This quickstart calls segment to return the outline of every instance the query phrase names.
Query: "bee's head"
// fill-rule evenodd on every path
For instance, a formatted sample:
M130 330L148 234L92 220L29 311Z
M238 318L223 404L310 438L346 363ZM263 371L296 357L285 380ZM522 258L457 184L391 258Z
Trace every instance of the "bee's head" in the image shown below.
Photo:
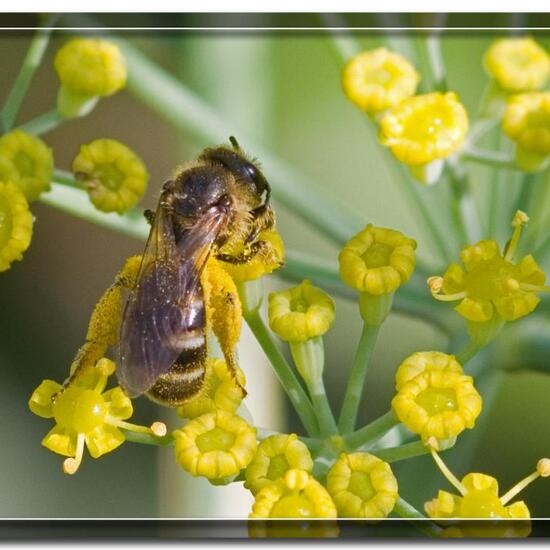
M240 184L245 185L257 201L259 205L269 202L271 187L255 162L247 158L240 148L238 142L234 137L230 137L232 148L224 147L211 148L207 149L201 154L200 159L209 161L215 164L220 165L231 173Z

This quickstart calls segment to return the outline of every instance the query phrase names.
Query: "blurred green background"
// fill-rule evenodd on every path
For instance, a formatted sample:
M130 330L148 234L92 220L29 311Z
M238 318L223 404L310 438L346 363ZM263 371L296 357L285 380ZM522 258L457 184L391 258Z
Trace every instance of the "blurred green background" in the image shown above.
M252 499L241 487L212 488L202 480L194 480L175 467L171 450L128 444L96 461L86 456L80 471L72 477L61 474L61 459L40 446L40 442L51 424L29 413L27 399L43 378L63 380L76 349L82 344L92 307L128 255L139 253L143 244L59 212L37 202L31 206L36 219L33 242L22 261L0 276L0 387L2 451L0 457L0 517L126 517L190 516L246 517ZM252 154L259 143L311 179L347 202L365 221L398 229L419 240L419 254L428 259L432 253L417 213L403 197L370 137L361 113L345 100L338 81L342 62L328 33L321 30L313 32L125 32L135 45L219 111L236 136L250 136L241 145ZM499 377L495 401L483 412L477 449L469 452L476 430L462 434L455 448L443 455L459 478L471 470L497 476L503 491L532 471L538 458L550 455L550 377L526 369L513 343L498 354L490 368L498 369L502 361L511 370ZM54 151L56 167L68 169L80 145L99 137L119 138L144 159L152 178L142 207L154 207L161 184L177 165L193 158L205 144L169 126L127 91L101 101L90 116L66 123L44 137ZM394 314L382 328L359 419L364 423L387 411L393 392L393 376L400 361L415 350L444 349L448 342L441 332L419 320ZM241 365L249 379L249 409L259 426L281 430L300 429L252 337L246 332L240 348ZM494 35L465 32L443 35L442 44L451 89L457 91L472 118L487 80L480 59ZM327 361L325 374L332 404L339 408L346 378L361 328L356 304L337 298L337 321L325 340ZM428 456L395 464L401 495L419 508L440 489L451 490ZM338 250L290 210L275 202L279 228L287 246L335 262ZM53 108L58 85L52 67L53 54L67 37L57 32L21 110L19 123ZM30 34L4 31L0 35L0 102L5 98L27 48ZM534 517L550 516L548 481L541 480L522 493ZM482 216L487 210L488 171L476 168L473 181ZM141 398L136 404L137 420L146 423L162 414L178 424L174 417ZM443 229L445 189L430 189L423 193ZM383 44L382 33L355 33L365 49ZM290 284L272 276L266 286L267 290ZM268 16L258 16L258 25L270 25ZM532 330L546 330L539 317ZM507 182L511 194L518 192L517 183ZM535 34L549 48L549 38ZM500 239L506 239L506 223Z

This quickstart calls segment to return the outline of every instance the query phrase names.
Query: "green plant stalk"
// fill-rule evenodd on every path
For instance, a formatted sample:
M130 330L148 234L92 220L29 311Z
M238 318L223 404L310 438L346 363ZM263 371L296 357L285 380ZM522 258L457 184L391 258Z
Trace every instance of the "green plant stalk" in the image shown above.
M51 34L51 28L42 28L37 31L32 39L18 74L8 96L0 116L0 133L9 131L12 127L17 117L20 107L35 73L42 60L48 45ZM49 18L45 26L47 27L51 26L52 18Z
M351 434L344 436L344 441L349 448L356 449L372 444L383 436L390 430L400 423L399 421L391 409L390 411Z
M523 185L529 185L533 187L525 210L531 220L525 229L520 242L520 250L529 253L535 248L540 236L544 232L545 210L548 205L550 197L550 179L548 170L534 181L528 182L523 181Z
M427 71L426 71L432 86L437 91L443 92L447 91L446 74L445 66L441 50L441 44L436 30L426 31L430 34L418 36L417 41L420 56Z
M377 449L369 450L369 452L384 461L390 463L396 462L424 455L430 452L421 440L419 440L408 443L399 446L381 449Z
M513 157L505 153L495 151L491 151L473 147L467 147L461 155L461 160L468 162L472 162L491 167L513 170L520 170L516 165Z
M425 521L428 519L415 508L401 497L399 497L393 510L393 512L403 518L418 520L414 524L417 529L430 537L438 537L442 529L433 522L431 521Z
M276 375L288 396L309 435L314 436L318 435L319 431L316 417L312 405L300 383L280 350L271 336L258 311L245 312L244 316L245 320L268 358Z
M313 388L312 385L308 385L309 392L313 406L318 422L321 437L326 437L333 434L337 434L338 430L337 425L327 397L325 388L323 384L316 384Z
M58 114L57 110L52 110L43 114L20 126L19 129L30 134L37 136L44 134L58 127L65 119Z
M380 327L378 326L370 326L364 323L359 343L357 348L348 382L342 407L338 423L338 428L342 434L346 434L354 430L358 410L363 392L365 380L369 363L372 355Z
M456 360L463 366L465 365L479 353L483 347L477 344L470 340L469 340L461 351L456 354Z

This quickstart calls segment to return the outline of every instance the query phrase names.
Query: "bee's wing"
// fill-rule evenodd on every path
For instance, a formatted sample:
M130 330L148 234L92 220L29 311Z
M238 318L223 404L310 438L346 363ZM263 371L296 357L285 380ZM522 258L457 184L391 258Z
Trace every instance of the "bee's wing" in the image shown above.
M197 313L203 315L202 302L199 308L193 306L193 301L202 299L199 290L200 275L204 268L213 244L226 218L225 211L214 207L205 213L193 227L192 226L176 244L172 223L164 208L159 205L146 247L136 285L127 300L123 316L120 339L120 354L117 374L120 382L131 398L137 396L148 390L162 374L166 373L185 347L185 334L197 327L200 320L196 319Z

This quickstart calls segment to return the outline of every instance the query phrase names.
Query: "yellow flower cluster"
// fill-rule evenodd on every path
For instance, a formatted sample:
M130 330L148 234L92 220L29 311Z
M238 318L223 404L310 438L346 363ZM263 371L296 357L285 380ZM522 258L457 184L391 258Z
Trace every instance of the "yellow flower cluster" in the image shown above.
M80 147L79 153L73 161L72 169L77 179L81 182L88 193L93 204L101 211L122 213L135 205L142 197L146 190L149 175L141 159L129 148L116 140L108 139L98 139Z
M485 55L484 64L487 71L504 91L515 93L538 90L544 87L550 76L550 57L546 51L530 37L500 39L494 42Z
M393 107L414 94L419 80L419 75L408 61L400 55L390 52L384 48L378 48L373 50L362 52L351 59L344 67L341 78L343 90L348 99L367 114L372 115L382 112L389 108Z
M481 397L474 387L472 378L464 374L461 366L454 357L440 352L418 352L408 357L400 366L396 374L396 395L392 401L392 408L399 420L411 431L420 435L425 444L435 448L445 447L466 428L473 428L476 420L481 411L482 401Z
M512 321L527 315L533 311L540 301L535 292L544 292L549 289L545 286L546 276L536 262L532 255L526 255L518 264L512 260L520 238L522 226L529 221L524 212L518 211L513 220L514 233L504 252L501 253L497 242L493 240L484 240L462 249L461 258L464 268L456 263L450 265L443 277L431 277L428 282L433 296L440 301L460 301L455 309L460 315L469 321L477 323L489 321L496 315L507 321Z

